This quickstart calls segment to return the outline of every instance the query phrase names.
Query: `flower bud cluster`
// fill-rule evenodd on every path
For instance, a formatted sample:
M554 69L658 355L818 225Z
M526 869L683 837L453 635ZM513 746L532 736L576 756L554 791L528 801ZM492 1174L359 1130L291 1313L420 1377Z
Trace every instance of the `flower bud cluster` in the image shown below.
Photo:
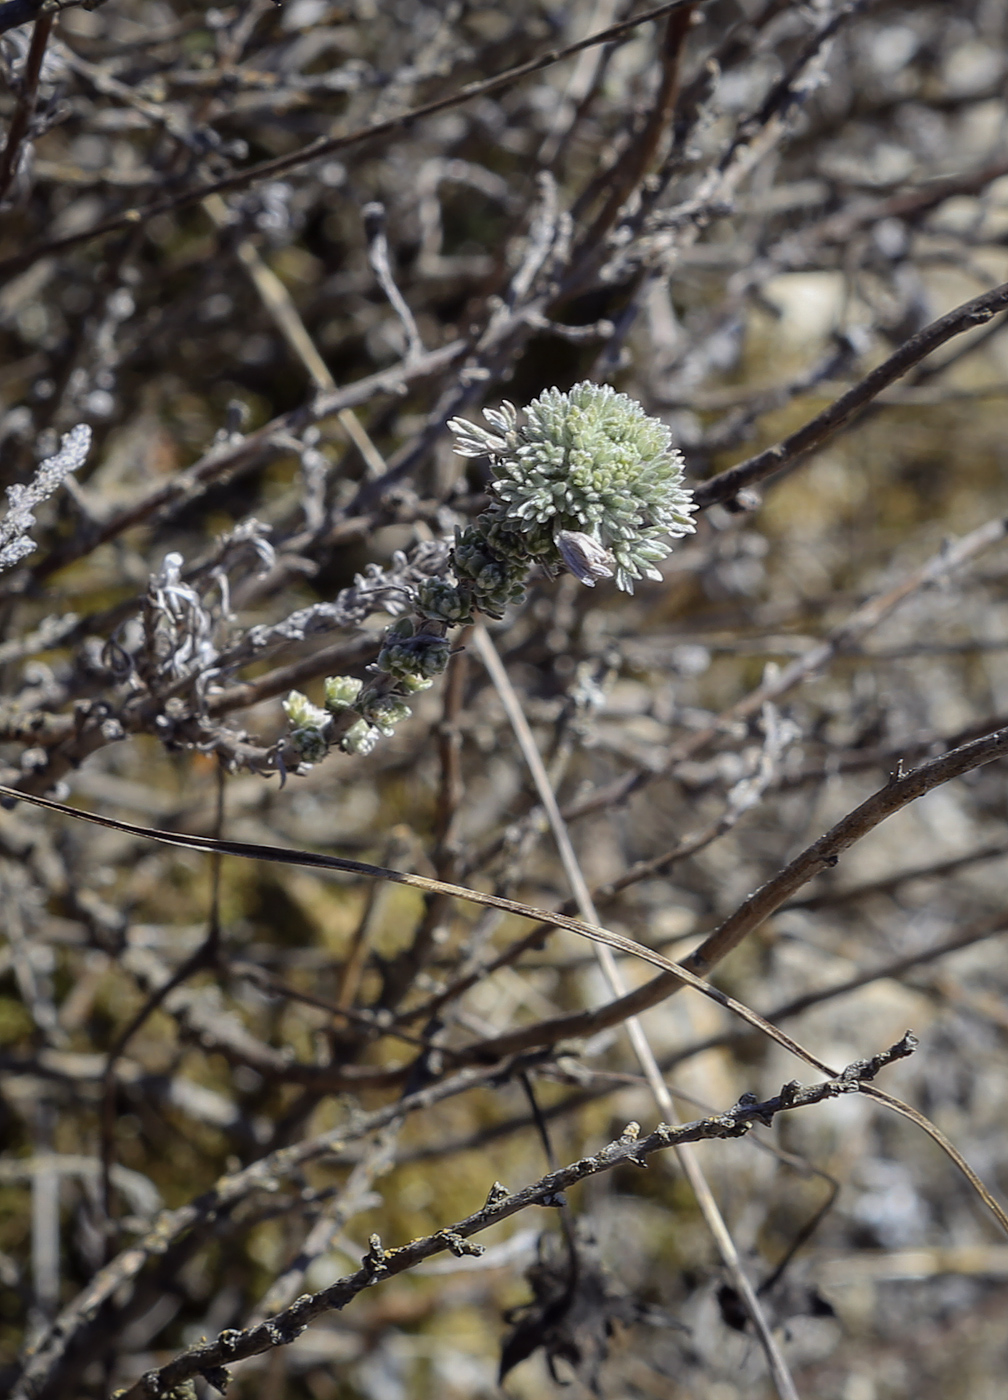
M436 677L445 670L450 653L450 645L446 638L437 633L424 630L417 632L411 618L401 618L386 630L376 665L379 670L391 676L410 693L429 689Z
M551 568L568 567L586 584L614 574L619 588L630 593L637 578L661 578L654 565L671 551L666 537L679 537L694 530L692 495L683 484L683 457L672 445L670 429L658 419L648 416L637 402L607 386L583 381L566 393L550 388L528 405L520 424L516 408L506 401L499 410L483 410L489 429L456 418L449 422L460 455L490 457L492 503L476 526L502 558L514 547L524 545L526 559Z
M353 705L363 688L363 681L357 678L344 676L327 677L324 683L324 700L326 708L331 714L338 714Z
M416 606L420 614L429 621L447 626L464 625L473 622L471 595L457 584L445 579L430 579L421 584L417 592Z
M328 751L331 716L329 712L316 706L300 691L291 691L282 703L291 727L288 737L289 742L297 749L304 763L311 764L319 762Z
M386 630L370 682L336 676L325 680L325 711L294 691L283 704L293 729L289 737L306 763L316 763L335 739L346 753L367 754L412 713L405 699L430 687L447 666L451 646L444 634L449 627L472 623L477 612L499 620L509 605L522 601L529 572L537 565L551 573L565 567L587 586L613 576L619 589L632 593L635 579L662 578L655 565L671 551L669 540L693 531L691 492L683 484L683 460L665 423L646 415L639 404L609 387L584 381L567 393L549 388L526 408L523 422L510 402L483 412L489 429L457 418L449 422L460 456L489 457L491 504L473 525L457 531L446 574L422 579L414 588L414 608L419 621L402 616ZM349 727L334 718L355 714Z
M364 718L356 720L341 738L340 747L345 753L363 756L370 754L376 746L381 736L379 729L369 723Z
M517 541L501 539L493 542L478 525L456 533L453 564L461 586L470 592L475 609L498 620L508 605L522 601L525 593L525 584L531 565L528 554Z
M293 728L286 738L298 751L304 765L320 762L335 741L345 753L367 756L382 736L391 737L397 725L410 717L412 710L403 697L430 689L436 677L447 667L451 645L440 632L430 630L426 622L419 631L410 618L400 618L386 630L377 662L370 668L377 676L369 683L350 676L327 677L324 683L325 710L317 708L300 692L291 692L282 704ZM348 727L333 725L334 718L357 716Z

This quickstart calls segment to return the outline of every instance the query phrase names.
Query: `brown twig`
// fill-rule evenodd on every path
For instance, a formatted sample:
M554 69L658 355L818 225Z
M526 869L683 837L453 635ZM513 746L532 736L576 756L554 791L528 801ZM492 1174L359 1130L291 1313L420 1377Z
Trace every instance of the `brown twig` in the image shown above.
M38 88L45 51L55 20L55 10L40 4L37 11L27 58L25 62L17 104L9 127L6 141L0 157L0 203L4 198L16 174L21 150L35 110L38 94Z
M809 453L826 441L855 415L864 409L880 392L940 346L957 335L986 323L999 311L1008 307L1008 282L964 303L936 320L906 341L896 352L820 413L781 441L699 485L694 493L697 507L705 509L718 502L736 502L739 492L794 467Z

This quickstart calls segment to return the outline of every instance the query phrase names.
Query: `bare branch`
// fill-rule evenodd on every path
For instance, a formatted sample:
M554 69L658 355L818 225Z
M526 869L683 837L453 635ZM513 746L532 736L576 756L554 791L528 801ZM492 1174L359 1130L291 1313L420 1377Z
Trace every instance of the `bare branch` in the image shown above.
M769 1124L778 1113L810 1106L831 1098L862 1091L886 1065L912 1054L918 1043L910 1031L899 1043L869 1060L853 1063L836 1078L814 1086L786 1085L776 1097L761 1103L749 1094L724 1114L676 1126L662 1124L642 1139L637 1123L629 1125L623 1136L596 1153L551 1173L514 1193L492 1191L484 1207L433 1235L390 1250L383 1247L378 1235L372 1235L370 1250L359 1271L315 1294L306 1294L280 1313L248 1329L229 1331L212 1342L202 1343L145 1376L121 1395L119 1400L142 1400L151 1396L166 1396L184 1380L201 1374L215 1383L225 1378L228 1365L293 1341L311 1321L329 1311L342 1309L366 1288L395 1276L446 1250L461 1253L481 1250L482 1246L465 1247L465 1243L483 1230L533 1205L556 1205L576 1183L625 1163L644 1167L649 1157L668 1148L706 1140L743 1136L754 1124ZM15 1390L11 1400L22 1400L22 1393Z
M957 335L985 324L998 312L1008 307L1008 287L1007 283L968 301L933 322L908 340L891 356L824 410L782 441L701 484L695 492L698 508L705 508L717 502L735 502L739 492L761 481L775 477L799 463L861 411L885 388L901 377L933 351Z

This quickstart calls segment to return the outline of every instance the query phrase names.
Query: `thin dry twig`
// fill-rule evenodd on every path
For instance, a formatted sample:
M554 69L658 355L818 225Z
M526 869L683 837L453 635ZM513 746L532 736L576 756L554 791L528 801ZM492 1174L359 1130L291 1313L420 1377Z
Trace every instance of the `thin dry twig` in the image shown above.
M693 1142L744 1135L755 1123L769 1124L778 1113L812 1105L843 1094L860 1092L885 1066L914 1052L917 1041L909 1031L898 1044L867 1061L857 1062L826 1083L804 1087L792 1081L775 1098L761 1103L749 1094L727 1113L679 1126L664 1124L642 1138L638 1123L629 1124L623 1135L595 1154L552 1172L513 1194L495 1185L482 1209L459 1220L446 1229L392 1250L384 1248L378 1235L372 1235L361 1269L318 1293L305 1295L284 1311L252 1327L224 1333L214 1341L199 1344L168 1363L148 1373L120 1396L120 1400L140 1400L152 1396L166 1396L189 1377L201 1375L215 1383L226 1378L226 1368L235 1362L292 1342L316 1316L344 1307L364 1289L402 1273L426 1259L447 1250L460 1254L479 1252L482 1247L467 1245L472 1236L534 1204L557 1204L577 1182L628 1162L642 1167L657 1152ZM11 1400L24 1400L17 1391Z
M0 203L4 199L16 174L24 143L34 114L45 51L55 19L55 13L43 7L39 8L33 29L31 42L21 78L21 87L16 108L8 129L6 142L0 156Z
M765 676L761 684L725 710L716 720L671 746L660 771L674 773L677 765L695 756L732 723L757 714L765 703L778 701L805 680L821 673L836 656L847 654L893 610L923 588L932 586L1004 539L1008 531L1008 519L994 519L983 524L953 544L944 542L938 552L892 587L869 599L818 643L788 665ZM563 815L568 821L623 801L658 775L654 769L638 769L568 805Z
M531 731L505 669L485 627L480 622L474 629L474 638L478 652L500 696L543 805L580 915L585 922L599 927L598 914ZM743 1268L739 1253L701 1168L687 1144L675 1145L677 1160L687 1178L737 1294L741 1298L762 1347L776 1391L783 1400L797 1400L798 1394L790 1371L754 1289ZM626 1022L627 1033L652 1095L666 1123L674 1124L677 1120L673 1101L639 1017L629 1017ZM619 997L626 994L626 985L610 948L596 943L596 958L612 996Z

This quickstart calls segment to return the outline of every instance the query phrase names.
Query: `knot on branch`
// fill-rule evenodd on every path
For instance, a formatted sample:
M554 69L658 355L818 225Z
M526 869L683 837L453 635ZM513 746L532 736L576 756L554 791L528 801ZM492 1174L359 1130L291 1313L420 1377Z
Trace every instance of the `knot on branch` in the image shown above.
M447 1229L439 1232L439 1237L455 1257L460 1258L468 1256L479 1257L485 1253L485 1247L481 1244L468 1241L456 1231Z
M372 1233L369 1238L369 1246L368 1251L362 1259L362 1267L369 1275L369 1282L374 1282L383 1274L387 1272L386 1252L383 1247L380 1236L376 1233Z
M484 1207L485 1210L492 1209L508 1198L510 1193L506 1187L499 1181L495 1180L488 1192Z

